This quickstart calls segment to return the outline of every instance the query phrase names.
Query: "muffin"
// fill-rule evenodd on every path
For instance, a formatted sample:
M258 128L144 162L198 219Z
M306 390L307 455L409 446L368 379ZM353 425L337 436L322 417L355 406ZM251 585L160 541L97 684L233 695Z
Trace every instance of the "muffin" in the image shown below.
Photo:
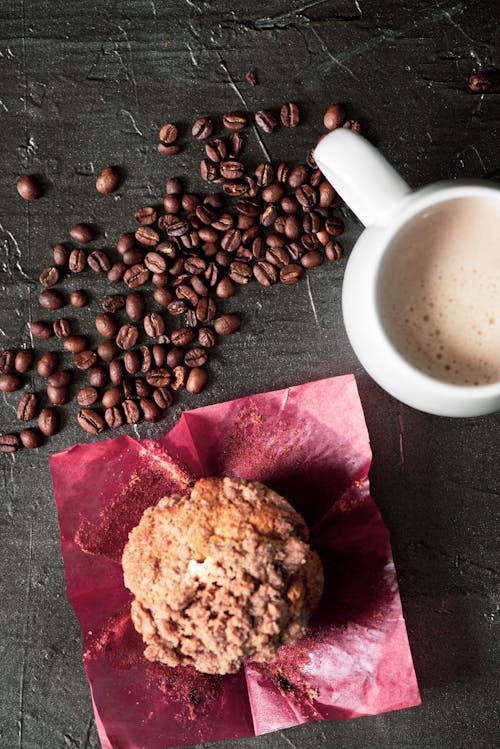
M279 645L294 643L303 636L310 616L318 604L323 591L323 570L318 556L308 545L308 529L303 519L284 498L262 484L235 478L206 478L198 481L189 495L165 497L157 505L146 510L139 523L130 533L122 558L125 584L135 596L130 610L134 625L146 644L145 658L172 666L192 666L199 671L211 674L227 674L237 672L247 657L262 662L275 660Z

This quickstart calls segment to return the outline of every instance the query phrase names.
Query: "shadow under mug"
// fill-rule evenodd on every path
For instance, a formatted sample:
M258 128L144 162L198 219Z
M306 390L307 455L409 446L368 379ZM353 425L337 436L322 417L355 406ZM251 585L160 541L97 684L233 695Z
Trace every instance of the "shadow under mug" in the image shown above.
M462 180L441 182L413 191L381 154L363 137L347 129L338 129L325 136L315 149L314 158L323 174L366 227L355 245L346 267L342 292L342 304L345 327L352 346L363 367L378 384L397 399L417 409L437 415L461 417L482 415L500 410L500 382L470 386L450 383L429 375L414 366L394 345L383 324L380 313L379 282L382 265L397 234L420 213L442 202L462 198L482 198L497 201L500 216L500 187L485 181Z

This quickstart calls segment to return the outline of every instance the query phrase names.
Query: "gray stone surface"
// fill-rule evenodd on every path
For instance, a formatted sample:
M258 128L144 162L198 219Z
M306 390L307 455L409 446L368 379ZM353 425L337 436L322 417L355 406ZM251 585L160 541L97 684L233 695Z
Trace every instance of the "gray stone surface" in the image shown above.
M300 160L319 132L322 111L331 100L347 101L370 137L414 186L444 177L499 177L499 67L498 3L493 0L478 2L369 0L213 2L207 0L165 1L4 0L0 7L0 347L27 342L25 319L38 316L36 278L54 242L65 238L73 221L90 219L100 228L102 246L110 246L131 223L133 208L161 197L165 176L196 174L200 149L192 146L171 162L156 154L157 126L170 119L183 124L182 140L188 143L187 128L196 115L297 100L303 108L303 125L296 131L282 131L263 139L272 157ZM199 399L182 399L160 426L139 425L137 435L150 437L170 427L184 408L352 371L356 374L373 447L372 489L391 532L407 626L423 700L422 707L369 718L308 725L253 740L229 742L227 747L315 747L498 747L495 625L498 618L496 515L500 490L498 415L462 421L432 417L403 406L381 391L360 368L345 337L339 305L344 262L315 269L298 287L266 290L251 285L226 305L245 313L243 330L219 347L211 365L212 385ZM99 745L82 665L79 629L66 597L47 455L82 439L70 406L64 430L41 450L0 457L0 747L7 749L95 748ZM121 164L127 177L120 192L112 198L97 195L93 187L97 170L107 163ZM41 174L46 182L45 198L28 206L16 196L15 179L24 172ZM470 95L464 83L477 65L496 69L494 87L486 96ZM16 394L1 396L0 430L13 428ZM360 229L350 215L344 245L350 249ZM256 69L260 85L251 90L243 76L248 68ZM248 152L255 162L262 156L259 145L252 138ZM90 311L84 311L82 327L90 324ZM201 189L195 176L189 185Z

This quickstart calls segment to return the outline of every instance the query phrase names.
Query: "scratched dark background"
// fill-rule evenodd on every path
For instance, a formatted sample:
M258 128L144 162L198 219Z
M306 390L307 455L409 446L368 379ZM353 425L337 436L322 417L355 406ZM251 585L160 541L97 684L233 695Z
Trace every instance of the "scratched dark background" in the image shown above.
M330 101L346 101L368 135L414 187L443 177L499 177L500 31L497 0L405 2L371 0L212 2L201 0L97 0L3 0L0 9L0 347L28 342L24 321L37 314L35 277L49 259L50 248L76 220L92 220L101 228L100 245L112 246L136 207L161 197L165 176L196 174L201 148L192 144L173 162L156 154L157 126L170 119L183 125L182 142L191 143L185 129L199 115L299 101L304 123L295 131L280 131L263 139L273 159L301 160L320 132L321 114ZM174 424L181 409L351 371L356 374L373 446L372 490L390 529L408 630L423 701L422 707L369 718L308 725L253 740L229 742L228 747L343 747L498 747L494 626L498 617L495 517L499 494L499 414L465 421L432 417L405 407L381 391L360 368L345 337L339 309L343 262L318 268L296 288L247 288L226 306L245 313L243 330L222 344L211 365L212 385L199 399L182 400L159 427L139 426L135 434L152 436ZM79 629L66 598L47 456L82 438L69 406L64 430L41 450L0 457L0 745L6 749L95 748L99 745L81 660ZM127 178L115 197L98 196L94 188L96 172L106 163L121 165ZM40 174L46 183L44 199L28 205L18 198L14 181L24 172ZM494 86L486 95L472 95L465 86L470 73L477 68L491 70ZM18 394L2 396L0 431L12 430ZM361 228L350 215L344 243L349 250ZM256 70L259 86L250 89L243 76L249 68ZM247 157L256 162L263 154L251 136ZM90 311L83 311L81 327L91 326ZM202 188L197 178L191 179L192 190Z

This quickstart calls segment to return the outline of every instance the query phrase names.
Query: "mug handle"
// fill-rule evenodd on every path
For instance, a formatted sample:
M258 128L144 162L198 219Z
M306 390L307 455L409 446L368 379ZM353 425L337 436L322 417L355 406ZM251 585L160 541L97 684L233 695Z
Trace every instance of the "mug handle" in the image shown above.
M322 173L365 226L383 225L387 216L394 208L411 190L408 185L376 148L360 135L348 129L340 128L325 136L315 148L314 158Z

